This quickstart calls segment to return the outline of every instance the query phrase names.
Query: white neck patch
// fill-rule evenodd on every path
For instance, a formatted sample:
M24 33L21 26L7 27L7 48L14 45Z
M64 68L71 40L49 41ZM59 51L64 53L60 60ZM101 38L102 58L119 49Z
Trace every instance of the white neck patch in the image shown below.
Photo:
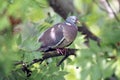
M70 26L71 26L71 24L67 22L65 23Z

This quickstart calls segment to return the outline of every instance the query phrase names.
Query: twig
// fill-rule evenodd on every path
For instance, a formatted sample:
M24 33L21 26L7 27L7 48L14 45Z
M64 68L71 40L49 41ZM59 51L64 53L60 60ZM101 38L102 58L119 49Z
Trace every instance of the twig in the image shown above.
M106 12L107 12L106 9L105 9L101 6L98 4L96 0L93 0L94 3L102 10Z
M114 16L119 23L120 21L116 14L112 8L108 0L106 0L106 1L108 5L111 9L113 14L114 14Z
M119 13L120 11L120 0L118 0L119 6Z
M60 66L64 60L68 58L69 55L65 55L62 59L57 65L58 66Z

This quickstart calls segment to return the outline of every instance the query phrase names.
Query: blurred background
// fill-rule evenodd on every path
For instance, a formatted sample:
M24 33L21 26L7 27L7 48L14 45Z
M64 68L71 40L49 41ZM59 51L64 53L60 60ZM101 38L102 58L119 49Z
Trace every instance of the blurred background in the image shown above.
M120 80L120 0L0 0L0 80ZM38 36L44 31L53 25L60 22L63 22L66 17L72 15L73 15L77 16L82 24L78 26L78 34L76 39L73 44L68 48L70 48L79 49L76 53L77 57L71 56L66 60L58 67L56 65L60 60L63 57L59 57L51 58L43 62L42 64L36 63L26 68L25 65L31 63L33 60L38 59L42 57L42 53L40 52L31 52L29 51L36 50L41 45L37 41ZM21 63L25 63L24 65Z

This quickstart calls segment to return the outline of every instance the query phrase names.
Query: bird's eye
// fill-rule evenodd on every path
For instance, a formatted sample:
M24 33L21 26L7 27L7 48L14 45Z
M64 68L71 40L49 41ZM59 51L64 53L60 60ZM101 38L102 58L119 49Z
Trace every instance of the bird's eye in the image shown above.
M73 19L72 19L73 21L75 20Z

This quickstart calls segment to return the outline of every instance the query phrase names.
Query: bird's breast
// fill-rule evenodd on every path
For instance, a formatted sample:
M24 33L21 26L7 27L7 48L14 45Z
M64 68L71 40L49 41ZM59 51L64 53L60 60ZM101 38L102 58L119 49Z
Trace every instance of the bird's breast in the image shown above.
M70 43L74 41L77 35L77 30L78 30L76 26L65 26L63 30L63 34L66 40L66 41Z

